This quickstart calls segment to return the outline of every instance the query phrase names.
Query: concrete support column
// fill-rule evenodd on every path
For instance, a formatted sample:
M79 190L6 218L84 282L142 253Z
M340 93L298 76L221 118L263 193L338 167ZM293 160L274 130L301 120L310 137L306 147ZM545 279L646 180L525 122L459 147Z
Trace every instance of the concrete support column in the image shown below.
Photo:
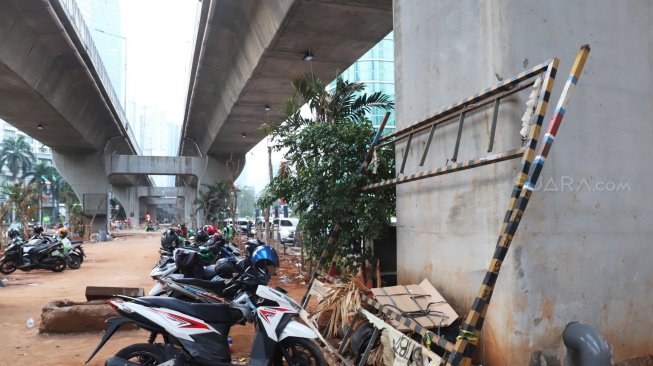
M102 154L94 153L83 154L79 153L66 153L53 150L52 152L54 165L65 179L71 186L81 202L85 213L95 215L92 230L96 232L107 227L107 194L109 190L109 183L105 174L104 163L104 157Z

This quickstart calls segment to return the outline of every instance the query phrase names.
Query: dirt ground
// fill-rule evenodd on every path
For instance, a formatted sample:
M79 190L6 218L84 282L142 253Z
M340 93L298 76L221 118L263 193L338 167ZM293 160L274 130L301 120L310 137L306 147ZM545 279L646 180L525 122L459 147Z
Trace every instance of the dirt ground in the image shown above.
M38 333L42 306L53 300L68 299L75 301L85 301L85 286L104 286L143 287L146 294L155 283L148 275L158 258L159 233L132 232L131 234L106 243L86 243L84 247L87 257L79 270L66 270L60 274L44 270L26 272L17 271L10 275L0 275L8 287L0 288L0 365L81 365L98 343L102 332L65 335ZM306 288L297 277L298 271L295 266L297 256L282 256L282 265L277 275L271 282L272 286L281 285L298 301ZM88 365L103 365L105 360L127 345L146 342L148 334L141 330L118 332ZM234 347L233 361L243 361L250 349L254 331L252 325L243 326L237 325L231 329ZM27 328L26 321L32 317L35 322L34 328Z

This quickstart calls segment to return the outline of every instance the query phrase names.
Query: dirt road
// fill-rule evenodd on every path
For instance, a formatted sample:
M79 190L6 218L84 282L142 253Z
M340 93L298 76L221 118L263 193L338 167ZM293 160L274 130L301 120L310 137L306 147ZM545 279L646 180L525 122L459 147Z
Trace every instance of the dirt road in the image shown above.
M61 273L39 270L26 273L18 271L8 276L0 275L8 286L0 289L0 365L81 365L100 340L101 332L69 335L46 335L38 333L41 309L47 303L53 300L68 299L75 301L85 301L84 293L86 286L109 286L142 287L147 292L154 284L148 274L158 258L159 233L138 234L106 243L84 244L87 258L79 270L67 270ZM114 336L89 365L103 365L105 359L129 344L146 342L147 333L141 330L123 331ZM231 333L234 344L234 360L238 360L249 353L254 328L249 326L233 326ZM271 283L275 285L280 278L294 274L290 261L286 259L279 274ZM303 286L291 283L282 285L297 299L303 294ZM36 323L33 328L27 328L26 321L32 317Z

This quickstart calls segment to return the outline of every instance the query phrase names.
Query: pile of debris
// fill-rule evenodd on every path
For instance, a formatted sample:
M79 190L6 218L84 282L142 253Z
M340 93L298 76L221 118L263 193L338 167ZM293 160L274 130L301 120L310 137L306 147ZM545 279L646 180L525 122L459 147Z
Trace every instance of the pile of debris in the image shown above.
M373 365L415 365L440 364L443 351L434 340L440 337L453 343L458 333L460 323L459 316L429 281L425 280L418 284L376 288L370 289L358 278L353 278L349 282L329 284L316 280L311 287L311 295L318 298L318 304L308 319L321 335L326 346L332 354L336 354L344 365L362 364Z

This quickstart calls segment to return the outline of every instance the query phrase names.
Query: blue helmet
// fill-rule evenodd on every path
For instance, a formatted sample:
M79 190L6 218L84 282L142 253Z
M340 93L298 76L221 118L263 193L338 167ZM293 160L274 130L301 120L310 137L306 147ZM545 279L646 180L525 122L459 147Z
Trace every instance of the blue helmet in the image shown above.
M254 251L252 255L252 262L256 267L263 268L267 265L270 264L274 265L275 267L279 267L279 258L275 250L268 245L258 246Z

